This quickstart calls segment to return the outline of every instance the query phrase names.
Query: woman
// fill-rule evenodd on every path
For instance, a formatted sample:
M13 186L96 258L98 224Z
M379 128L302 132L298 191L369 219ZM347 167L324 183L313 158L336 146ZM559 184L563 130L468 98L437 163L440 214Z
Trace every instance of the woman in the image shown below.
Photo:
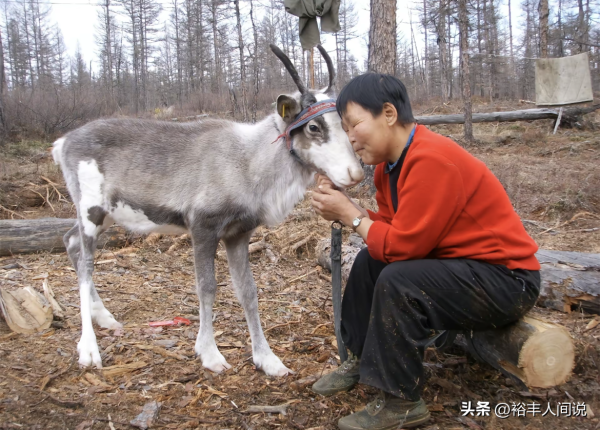
M350 389L358 382L381 389L381 394L363 410L340 419L339 429L384 429L413 427L426 422L430 415L421 396L424 384L423 355L436 330L486 330L504 326L519 319L533 306L538 296L540 287L539 264L535 256L537 245L526 232L502 185L486 166L453 141L415 123L406 89L402 82L393 76L371 73L354 78L340 93L336 104L344 128L355 151L366 165L376 165L374 179L378 212L367 210L355 204L323 175L317 175L317 189L313 196L312 205L317 213L327 220L339 220L362 236L368 246L358 254L351 270L342 302L342 336L351 356L337 370L316 382L312 390L325 396Z

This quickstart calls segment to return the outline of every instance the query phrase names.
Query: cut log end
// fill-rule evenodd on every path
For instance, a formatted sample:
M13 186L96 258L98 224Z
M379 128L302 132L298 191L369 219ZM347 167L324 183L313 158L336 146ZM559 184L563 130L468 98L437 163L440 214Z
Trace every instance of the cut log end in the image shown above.
M529 337L521 349L519 360L519 367L522 369L527 385L531 387L546 388L562 384L567 381L573 369L575 361L575 354L572 340L567 330L562 327L555 326L555 327L538 332Z

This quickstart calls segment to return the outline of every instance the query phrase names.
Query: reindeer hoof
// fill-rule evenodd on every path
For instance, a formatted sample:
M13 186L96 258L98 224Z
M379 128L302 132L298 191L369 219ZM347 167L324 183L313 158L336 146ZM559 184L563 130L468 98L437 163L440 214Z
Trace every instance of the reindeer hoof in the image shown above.
M204 367L216 373L220 373L233 367L229 364L228 364L224 357L219 353L218 354L219 357L204 358L205 354L202 358L202 363Z
M123 328L123 325L117 321L111 313L103 306L93 306L92 311L92 317L93 321L101 327L107 329L114 330Z
M103 368L102 367L102 362L97 344L96 345L95 339L84 339L82 338L79 342L77 348L79 355L79 366L83 368L88 368L94 366L99 369Z
M271 353L272 354L254 358L254 363L257 368L263 370L267 375L280 377L285 376L289 374L295 374L292 370L286 367L277 356Z
M214 372L219 373L231 368L231 367L221 353L220 353L215 344L214 348L199 348L197 345L195 349L197 355L201 358L202 363L204 367Z

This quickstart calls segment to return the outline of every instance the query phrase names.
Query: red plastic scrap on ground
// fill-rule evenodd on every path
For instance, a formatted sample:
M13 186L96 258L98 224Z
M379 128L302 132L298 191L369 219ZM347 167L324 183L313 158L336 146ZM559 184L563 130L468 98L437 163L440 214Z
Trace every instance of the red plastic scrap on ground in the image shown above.
M167 326L171 326L190 325L191 321L185 318L181 317L176 317L172 320L160 321L152 321L147 324L152 327Z

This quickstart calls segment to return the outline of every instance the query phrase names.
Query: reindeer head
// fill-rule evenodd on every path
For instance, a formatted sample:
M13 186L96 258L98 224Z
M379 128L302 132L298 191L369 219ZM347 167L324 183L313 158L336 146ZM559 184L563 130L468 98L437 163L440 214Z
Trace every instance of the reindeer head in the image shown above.
M329 85L326 89L317 91L308 89L301 80L294 66L286 55L274 45L269 46L282 62L298 87L299 93L291 95L280 95L277 99L277 112L286 124L286 142L291 153L303 163L328 176L336 186L343 188L357 184L363 179L364 175L362 168L342 127L341 120L335 108L335 98L334 91L335 73L331 59L323 47L318 45L319 50L327 63L329 75Z

